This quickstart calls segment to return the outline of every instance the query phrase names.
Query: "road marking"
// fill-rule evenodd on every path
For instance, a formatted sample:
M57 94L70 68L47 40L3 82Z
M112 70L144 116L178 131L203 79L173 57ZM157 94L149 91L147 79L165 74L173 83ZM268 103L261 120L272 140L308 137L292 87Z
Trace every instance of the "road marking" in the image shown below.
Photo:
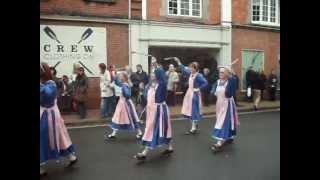
M104 127L109 126L110 128L110 124L109 123L107 124L88 125L78 126L67 127L67 129L78 129L89 128ZM240 115L254 114L261 113L272 112L276 112L280 111L280 108L276 109L266 110L257 111L247 112L241 112L237 114ZM204 115L203 118L209 118L216 117L215 113L214 115ZM171 120L175 121L186 120L186 118L174 118Z

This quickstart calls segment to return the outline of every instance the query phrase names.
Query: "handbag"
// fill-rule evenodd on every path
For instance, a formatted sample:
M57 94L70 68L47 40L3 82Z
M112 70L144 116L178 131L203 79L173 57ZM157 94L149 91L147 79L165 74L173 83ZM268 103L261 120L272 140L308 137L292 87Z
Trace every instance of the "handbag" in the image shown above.
M248 87L247 90L247 97L251 97L252 93L251 87Z

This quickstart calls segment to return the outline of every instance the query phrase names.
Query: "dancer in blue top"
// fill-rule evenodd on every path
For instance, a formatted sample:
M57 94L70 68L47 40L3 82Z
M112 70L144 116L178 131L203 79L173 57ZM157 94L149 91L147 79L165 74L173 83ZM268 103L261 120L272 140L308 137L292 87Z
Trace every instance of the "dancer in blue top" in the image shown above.
M184 66L177 57L172 58L176 61L179 66L183 76L187 76L189 79L189 86L187 91L184 97L183 102L181 113L190 120L191 120L192 125L190 130L186 132L187 135L191 134L195 134L197 132L198 128L197 122L201 120L202 116L202 110L201 93L201 89L205 88L208 84L207 80L204 78L202 74L198 72L199 70L199 66L197 62L194 62L190 63L188 67Z
M144 94L147 100L146 113L147 113L146 118L146 125L144 134L142 140L142 145L145 146L144 151L134 156L137 160L143 160L146 158L148 151L164 144L168 145L168 149L166 149L162 154L170 154L173 152L173 148L171 142L172 137L172 133L170 117L169 109L165 101L167 92L166 88L165 71L160 67L156 64L156 60L153 56L152 60L154 67L154 72L151 73L150 77L150 81L145 89Z

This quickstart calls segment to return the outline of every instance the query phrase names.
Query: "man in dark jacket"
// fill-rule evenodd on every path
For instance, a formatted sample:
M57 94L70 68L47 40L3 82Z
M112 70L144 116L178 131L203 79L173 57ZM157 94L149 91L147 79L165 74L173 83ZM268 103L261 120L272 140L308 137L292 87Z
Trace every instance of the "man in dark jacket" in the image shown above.
M260 73L260 77L263 83L263 86L261 90L261 100L263 100L264 91L266 88L267 77L266 76L263 70L261 70Z
M278 79L274 70L272 70L270 76L269 74L268 82L269 88L269 92L270 100L272 101L276 100L276 93L278 81Z
M132 82L133 86L132 87L132 98L135 104L136 104L136 108L139 115L140 113L145 105L146 105L146 100L143 95L145 85L148 83L148 76L146 72L144 71L143 71L141 63L136 66L137 72L133 73L130 78Z
M246 73L246 85L247 89L250 87L252 89L253 82L256 74L254 70L253 71L253 66L249 66L249 68L247 72ZM247 100L251 100L253 96L252 97L252 93L250 97L246 97L249 99Z

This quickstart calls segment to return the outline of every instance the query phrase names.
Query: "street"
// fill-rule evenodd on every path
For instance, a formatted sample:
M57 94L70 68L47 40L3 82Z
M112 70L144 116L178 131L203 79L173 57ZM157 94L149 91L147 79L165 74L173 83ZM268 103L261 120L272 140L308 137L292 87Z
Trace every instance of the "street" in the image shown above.
M141 151L142 147L138 145L135 139L135 133L120 132L116 140L105 142L103 135L106 129L111 132L109 127L101 127L74 129L69 130L71 138L75 146L79 161L73 168L63 168L64 161L57 163L51 160L47 167L48 175L41 179L52 180L157 180L245 180L275 180L280 179L280 111L274 111L272 112L262 112L239 115L240 123L240 128L234 144L226 147L225 151L215 154L211 152L210 147L213 142L209 134L214 124L215 117L205 119L200 122L200 134L193 136L183 134L190 127L190 122L186 120L173 121L173 138L174 152L170 157L161 156L161 152L165 148L161 148L151 152L144 163L140 164L133 157L136 153Z

